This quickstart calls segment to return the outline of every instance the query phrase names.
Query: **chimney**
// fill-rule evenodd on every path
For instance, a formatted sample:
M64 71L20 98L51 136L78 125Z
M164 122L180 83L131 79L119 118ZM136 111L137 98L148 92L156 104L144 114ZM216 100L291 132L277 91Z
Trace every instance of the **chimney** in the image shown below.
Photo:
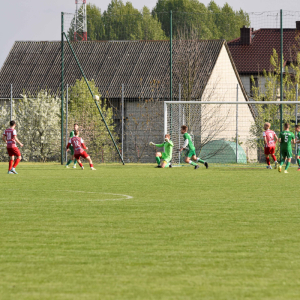
M241 27L240 30L240 43L243 45L250 45L252 41L252 30L254 29L250 28L246 28L245 24L242 29Z
M296 30L300 30L300 21L296 21Z

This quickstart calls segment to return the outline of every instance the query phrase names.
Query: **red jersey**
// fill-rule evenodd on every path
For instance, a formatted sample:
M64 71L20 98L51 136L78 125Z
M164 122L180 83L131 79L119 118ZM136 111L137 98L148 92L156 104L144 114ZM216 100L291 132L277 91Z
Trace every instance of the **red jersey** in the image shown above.
M85 147L83 139L79 137L73 136L75 137L73 137L69 140L69 144L68 145L72 144L72 145L74 149L74 154L79 154L83 152L84 151L82 150L87 148Z
M3 134L6 138L7 144L7 148L12 148L16 147L15 137L17 136L16 130L12 128L9 128L5 130Z
M265 147L275 147L275 145L276 145L274 140L276 135L274 131L270 130L265 130L267 131L263 132L263 137L266 137L267 143L266 145L265 143Z

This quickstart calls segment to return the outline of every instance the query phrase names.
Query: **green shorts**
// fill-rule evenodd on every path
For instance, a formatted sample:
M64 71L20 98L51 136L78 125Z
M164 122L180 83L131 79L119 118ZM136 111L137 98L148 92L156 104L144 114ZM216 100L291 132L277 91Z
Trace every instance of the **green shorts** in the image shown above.
M186 156L190 158L195 155L196 157L196 153L195 149L193 150L189 150Z
M300 147L297 154L300 158Z
M165 152L163 152L162 154L162 158L161 156L162 160L163 160L168 163L172 160L172 158L168 156L167 156Z
M74 150L72 145L71 144L69 148L72 156L74 155Z
M281 150L281 155L283 158L287 157L285 158L292 158L293 156L293 154L291 150L287 151L283 150L282 152Z

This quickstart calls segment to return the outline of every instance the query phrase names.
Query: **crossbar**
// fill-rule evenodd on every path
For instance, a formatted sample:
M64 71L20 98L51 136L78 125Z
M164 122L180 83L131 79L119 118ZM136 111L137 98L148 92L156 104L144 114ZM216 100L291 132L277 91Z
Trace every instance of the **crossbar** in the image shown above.
M165 104L229 104L236 105L245 104L249 105L249 104L253 105L257 104L261 104L265 105L270 104L275 104L279 105L284 104L282 105L295 104L300 104L299 101L252 101L238 102L238 103L235 101L164 101Z

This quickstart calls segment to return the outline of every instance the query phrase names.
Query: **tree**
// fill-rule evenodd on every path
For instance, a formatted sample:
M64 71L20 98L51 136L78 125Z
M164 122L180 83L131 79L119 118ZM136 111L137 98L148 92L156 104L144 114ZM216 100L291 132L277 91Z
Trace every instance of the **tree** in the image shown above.
M49 160L58 160L60 151L60 111L61 107L59 98L46 90L41 90L35 95L26 94L22 95L22 100L14 105L13 114L17 122L18 134L19 139L23 142L24 146L22 149L22 156L24 160L45 162ZM9 114L8 110L2 109L1 118L6 118ZM2 148L1 155L5 155Z
M70 116L70 131L76 121L79 125L80 135L85 141L89 148L88 153L96 160L98 159L102 161L112 161L117 160L117 154L115 150L114 145L96 106L84 79L83 77L81 80L76 80L76 83L70 89L70 110L69 108ZM99 103L104 117L109 128L115 140L117 140L117 136L115 132L115 126L113 118L113 110L108 105L105 99L101 99ZM89 81L89 84L95 96L99 94L98 89L95 85L94 81Z
M196 0L158 0L157 4L153 10L153 15L157 15L158 20L162 23L162 27L165 33L169 38L170 34L170 18L169 13L172 9L173 13L173 33L176 37L183 29L188 30L193 30L197 29L198 34L201 38L206 39L212 38L212 34L209 28L210 22L210 17L207 13L207 10L204 4L201 3Z
M234 11L227 3L221 8L213 1L210 2L207 7L202 3L196 0L159 0L153 10L153 14L157 14L158 20L162 23L162 27L168 37L170 34L170 22L169 11L173 10L173 34L176 39L181 31L197 32L197 39L223 39L230 40L238 37L240 33L240 29L243 25L250 26L249 16L242 10L238 11Z
M1 135L2 135L5 129L9 127L10 117L10 112L8 108L3 105L0 108L0 129ZM1 141L0 144L0 160L2 161L6 160L8 156L6 148L6 144Z
M141 12L133 7L132 3L128 2L125 5L122 0L112 0L107 9L102 13L95 5L87 4L87 20L88 40L164 40L166 37L157 18L151 14L150 10L146 7L143 8ZM69 38L73 39L75 28L75 18L73 18L68 34Z
M220 32L220 38L228 40L231 40L240 36L240 30L245 24L246 28L250 26L249 16L243 12L243 10L238 11L234 11L229 5L228 3L225 3L221 10L221 14L217 25Z

